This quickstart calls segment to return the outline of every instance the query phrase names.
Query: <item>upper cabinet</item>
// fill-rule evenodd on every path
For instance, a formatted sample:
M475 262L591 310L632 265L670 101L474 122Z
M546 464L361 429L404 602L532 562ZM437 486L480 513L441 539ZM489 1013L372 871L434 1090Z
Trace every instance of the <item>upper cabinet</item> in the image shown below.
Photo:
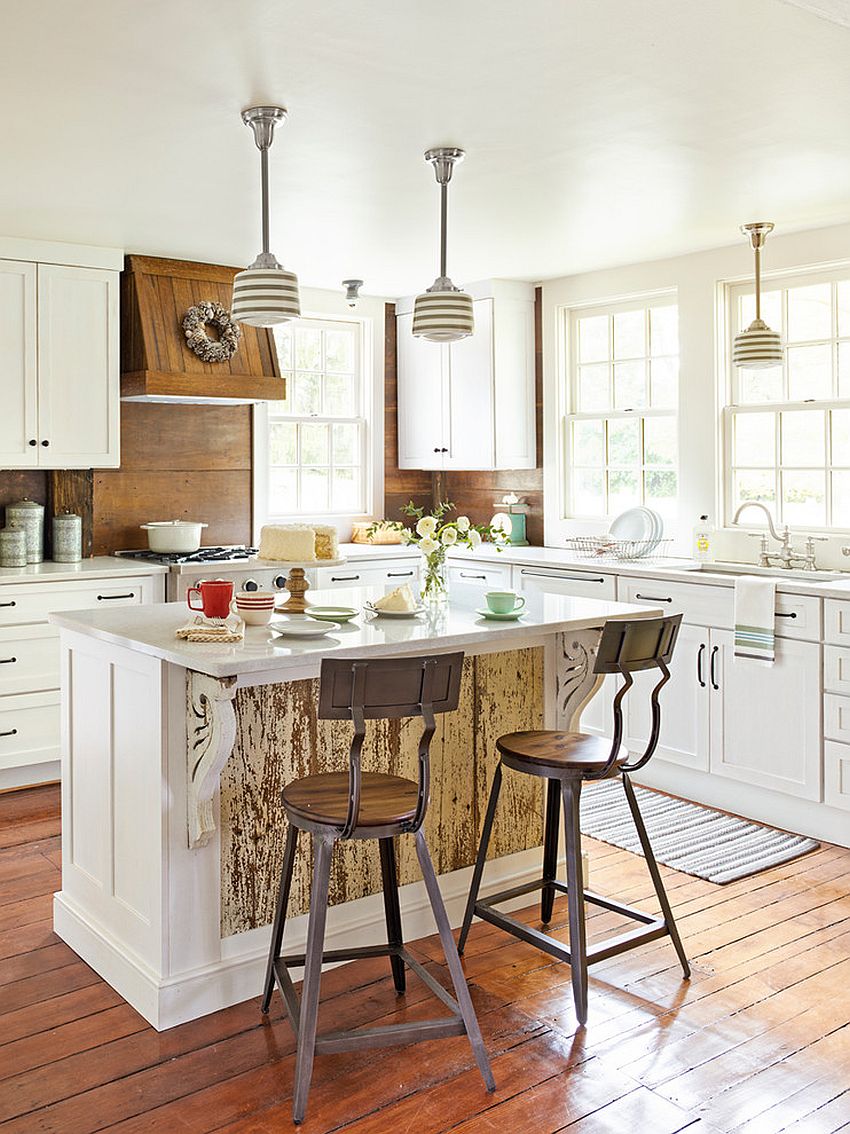
M0 239L0 300L6 341L1 366L4 414L0 415L0 468L69 468L118 467L120 460L119 435L119 272L123 255L115 250L85 248Z
M466 288L474 297L475 333L468 338L452 344L440 344L412 337L413 297L399 301L397 307L398 397L398 467L441 470L473 470L534 468L536 463L534 293L533 286L507 281L485 281Z

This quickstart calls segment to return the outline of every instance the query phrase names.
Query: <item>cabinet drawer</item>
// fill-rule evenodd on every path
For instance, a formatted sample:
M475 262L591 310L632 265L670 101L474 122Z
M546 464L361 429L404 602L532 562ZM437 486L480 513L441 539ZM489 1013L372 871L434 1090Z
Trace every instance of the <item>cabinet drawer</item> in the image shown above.
M612 600L616 598L616 576L602 572L524 567L515 567L514 572L514 585L516 590L524 592L538 592L579 597L592 597Z
M372 563L360 564L346 564L336 567L320 568L316 570L316 588L323 589L349 588L365 586L384 587L396 587L404 584L417 585L419 576L419 559L410 559L381 564Z
M839 600L827 599L824 603L824 642L829 643L850 646L850 603Z
M817 597L783 594L777 594L775 608L775 632L777 636L816 642L820 642L822 637L821 614L821 602Z
M850 745L826 741L824 747L824 802L828 805L845 810L850 811Z
M733 626L733 593L731 588L669 581L662 579L621 576L618 585L618 597L620 601L661 607L665 614L682 612L686 623L729 629Z
M850 695L850 647L842 647L825 645L823 659L824 691L832 693Z
M459 563L454 561L449 563L449 574L450 586L455 584L474 587L484 590L495 588L506 589L511 587L511 566L507 564L464 562Z
M824 715L824 736L829 739L845 742L850 742L850 698L826 692L823 699Z
M99 583L42 583L0 587L0 626L8 626L22 623L45 622L50 613L100 607L136 605L142 602L144 593L142 581L136 578L123 580L109 579Z
M59 696L58 692L44 692L4 698L0 702L0 770L57 760L60 752L60 717Z
M0 696L19 693L59 689L59 656L58 633L54 627L39 624L0 629Z

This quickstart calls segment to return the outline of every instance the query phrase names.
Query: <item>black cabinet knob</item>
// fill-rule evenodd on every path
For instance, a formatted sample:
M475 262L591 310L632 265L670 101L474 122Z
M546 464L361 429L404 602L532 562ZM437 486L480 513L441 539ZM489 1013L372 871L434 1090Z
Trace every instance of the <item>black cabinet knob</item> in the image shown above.
M48 447L50 443L49 440L44 439L41 443L43 447Z
M30 439L28 443L30 447L31 446L34 447L38 444L36 439Z

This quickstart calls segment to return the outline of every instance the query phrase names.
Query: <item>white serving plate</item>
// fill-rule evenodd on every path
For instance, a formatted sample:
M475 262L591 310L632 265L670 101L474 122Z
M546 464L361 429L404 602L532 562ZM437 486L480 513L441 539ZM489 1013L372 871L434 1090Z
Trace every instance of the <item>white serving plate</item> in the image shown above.
M408 619L416 617L425 612L426 606L421 604L413 610L409 611L388 611L377 609L370 603L366 603L363 608L369 613L378 617L394 619Z
M268 625L273 632L283 637L302 638L321 637L333 631L342 629L340 624L326 621L315 621L305 617L300 617L288 619L278 617L271 619Z

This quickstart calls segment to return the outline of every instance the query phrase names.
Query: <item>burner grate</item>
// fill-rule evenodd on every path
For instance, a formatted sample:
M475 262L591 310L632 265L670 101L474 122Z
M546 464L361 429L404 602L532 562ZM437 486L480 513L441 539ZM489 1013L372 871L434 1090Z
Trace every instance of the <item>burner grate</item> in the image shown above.
M232 562L246 560L257 554L257 548L244 546L234 547L211 547L201 548L196 552L187 554L181 553L165 553L152 551L148 549L122 551L115 553L121 557L131 558L154 562L163 565L176 565L196 563L221 562Z

